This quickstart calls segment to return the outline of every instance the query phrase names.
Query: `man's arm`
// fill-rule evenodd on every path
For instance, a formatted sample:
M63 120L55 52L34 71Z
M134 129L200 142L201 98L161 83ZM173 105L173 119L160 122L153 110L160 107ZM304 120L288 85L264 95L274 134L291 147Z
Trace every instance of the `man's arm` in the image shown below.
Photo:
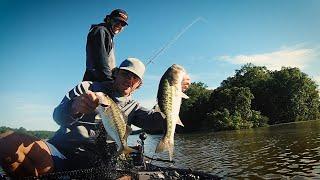
M130 118L130 123L147 131L158 131L163 130L165 123L164 119L159 112L157 112L154 110L149 110L143 107L142 107L138 104L135 111L134 110L134 114L132 118Z
M82 115L90 112L96 108L94 107L88 108L87 105L92 106L90 102L90 97L93 92L89 91L90 87L92 84L92 82L86 81L81 83L67 93L61 102L54 110L53 114L53 118L59 125L64 126L69 126L77 120L82 117Z

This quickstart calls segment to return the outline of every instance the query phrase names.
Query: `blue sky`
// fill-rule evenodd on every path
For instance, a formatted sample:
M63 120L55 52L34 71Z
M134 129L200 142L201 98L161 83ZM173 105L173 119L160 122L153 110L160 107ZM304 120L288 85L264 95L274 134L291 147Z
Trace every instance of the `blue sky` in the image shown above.
M61 100L67 91L81 81L85 67L85 46L87 33L91 24L102 22L105 15L116 8L123 8L129 13L129 26L115 38L117 65L127 57L136 57L145 62L158 50L175 37L184 28L200 16L204 20L196 22L185 33L151 64L147 68L143 86L134 96L139 102L148 107L154 105L159 80L163 72L174 63L183 65L189 73L193 81L200 81L205 83L211 88L218 87L221 81L234 74L234 70L249 62L258 65L264 65L273 70L279 69L283 66L299 67L320 84L320 68L320 1L316 0L239 0L220 1L216 0L156 1L130 1L74 0L66 1L32 0L28 1L8 0L0 0L0 22L1 26L0 41L0 112L1 116L0 126L7 126L17 128L22 126L32 130L57 130L58 128L52 118L53 109Z

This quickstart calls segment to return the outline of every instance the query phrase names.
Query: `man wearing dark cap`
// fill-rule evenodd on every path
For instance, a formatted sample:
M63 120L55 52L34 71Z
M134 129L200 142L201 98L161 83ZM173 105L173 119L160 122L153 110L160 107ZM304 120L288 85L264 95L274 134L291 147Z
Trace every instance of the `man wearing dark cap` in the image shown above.
M108 15L104 18L104 22L99 24L95 24L91 26L89 33L87 37L86 52L86 70L82 81L98 81L100 82L105 81L109 81L113 80L112 74L113 70L116 66L114 44L113 38L116 34L120 33L125 26L129 24L127 23L128 19L128 15L125 10L119 9L115 9Z

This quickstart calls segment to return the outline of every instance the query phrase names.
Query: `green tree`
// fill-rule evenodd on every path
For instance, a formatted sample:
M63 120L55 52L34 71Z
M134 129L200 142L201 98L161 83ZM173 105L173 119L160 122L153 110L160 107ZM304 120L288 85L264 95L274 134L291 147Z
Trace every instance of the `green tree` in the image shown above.
M317 90L317 84L306 74L302 72L297 68L283 68L279 71L272 72L272 80L268 84L269 93L270 97L267 103L268 105L266 109L266 113L272 121L270 123L272 124L289 122L307 120L314 120L320 117L319 108L320 105L319 94Z
M271 71L270 71L264 66L256 66L250 63L241 67L241 69L235 71L235 75L232 77L227 78L227 79L222 82L220 87L222 88L241 87L248 87L253 95L255 99L252 99L252 109L262 112L263 115L265 107L265 103L269 97L268 90L268 86L267 88L268 83L271 79Z
M201 129L203 126L203 121L205 121L205 119L208 107L208 102L210 95L212 91L207 89L207 85L201 82L193 82L185 93L189 96L189 99L184 99L181 106L180 111L180 116L185 126L184 128L177 127L177 131L179 132L183 131L185 132L189 131L193 131Z
M230 88L218 88L214 91L213 92L210 97L210 103L211 107L210 107L209 111L218 110L222 110L225 108L232 112L238 111L239 112L244 116L250 116L251 110L251 100L254 98L252 93L251 93L249 88L245 87L234 87Z
M10 130L11 130L13 129L8 127L2 126L0 128L0 134Z
M14 131L20 133L26 134L28 135L37 137L41 139L48 139L54 135L54 132L50 131L29 131L22 127L18 128L18 129L2 126L0 128L0 134L5 132L9 130Z
M245 87L232 87L230 88L219 88L214 91L211 95L210 100L210 104L211 106L207 115L206 119L214 130L244 129L253 127L257 127L264 126L267 122L268 119L260 114L260 112L251 110L251 100L254 98L249 88Z
M270 80L270 71L264 66L256 66L250 63L247 64L241 67L241 69L235 71L235 75L233 77L229 77L225 80L223 80L220 87L222 88L241 87L249 87L250 89L254 89L258 87L266 81Z
M254 97L252 100L252 109L256 111L260 111L262 115L269 117L269 123L272 124L315 119L319 118L319 95L316 83L309 78L308 75L302 72L297 68L283 68L279 71L269 71L266 67L256 66L251 64L243 65L240 70L237 70L234 76L228 78L222 82L220 88L244 87L248 87L252 93Z

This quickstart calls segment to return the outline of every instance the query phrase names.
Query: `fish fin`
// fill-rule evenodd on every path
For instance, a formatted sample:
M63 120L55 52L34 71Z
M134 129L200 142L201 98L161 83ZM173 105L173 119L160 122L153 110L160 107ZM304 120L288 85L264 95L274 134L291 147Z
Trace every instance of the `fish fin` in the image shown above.
M184 127L184 125L181 120L179 116L178 116L176 124L177 124Z
M127 146L124 146L123 151L122 149L122 153L126 155L126 156L130 154L130 153L137 152L138 152L138 151L134 149Z
M127 146L126 142L124 142L122 146L118 148L120 149L117 150L116 156L118 156L122 154L125 154L123 155L127 156L131 153L135 152L139 152L138 151L134 149Z
M157 110L160 111L160 109L157 101L153 107L153 109L157 111Z
M158 104L156 104L153 108L155 111L160 112L161 112L160 108Z
M173 152L174 145L173 141L170 141L170 139L165 137L161 139L156 148L155 152L158 153L166 151L170 152L169 153L169 157L170 161L172 160Z
M123 153L124 147L122 146L120 147L118 147L117 152L115 154L116 157L122 154Z
M167 118L166 117L166 116L163 112L159 111L159 112L163 119Z
M128 120L128 116L122 111L120 112L123 118L123 119L127 124Z
M158 144L155 151L157 153L161 152L168 151L170 147L170 143L171 144L173 145L174 144L170 142L169 138L165 137L163 137Z
M124 136L124 140L125 138L126 140L131 133L132 131L132 128L130 126L126 125L126 132Z
M169 160L172 161L173 153L173 146L170 146L168 150L169 154Z
M181 97L187 99L189 98L185 93L181 92Z
M165 151L167 148L168 150L168 147L167 138L162 138L158 144L156 148L155 153L159 153Z
M123 147L118 150L118 151L119 156L121 154L125 154L125 156L126 156L133 152L137 152L138 151L127 146L126 142L128 137L131 133L132 132L132 128L130 126L126 125L126 133L124 135L125 142L123 142Z
M108 98L108 95L102 92L95 92L95 94L99 100L99 104L101 104L103 108L104 107L108 107L110 104L107 100L106 98Z
M155 112L159 112L163 119L167 118L166 117L166 116L161 110L158 104L157 103L154 107Z

